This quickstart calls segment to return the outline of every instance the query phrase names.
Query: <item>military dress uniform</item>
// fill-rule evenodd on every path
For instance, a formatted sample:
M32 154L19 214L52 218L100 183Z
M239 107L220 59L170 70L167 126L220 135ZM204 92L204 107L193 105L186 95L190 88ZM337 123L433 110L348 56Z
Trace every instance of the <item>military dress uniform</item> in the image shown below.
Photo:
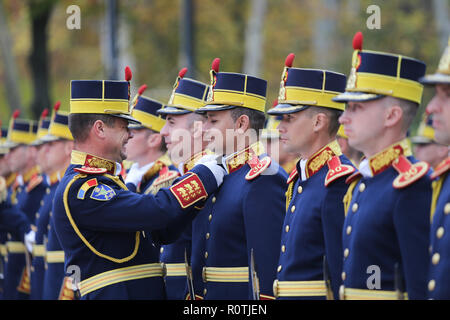
M80 151L73 150L71 163L57 189L52 212L57 235L60 240L65 256L65 270L75 268L80 278L79 288L81 299L161 299L165 297L163 287L163 271L160 263L154 263L155 257L149 256L151 244L144 240L141 230L159 230L164 228L177 218L189 215L193 218L198 210L198 206L217 188L217 182L213 172L204 165L198 165L186 175L180 178L168 189L162 189L155 195L140 195L129 191L119 175L121 165ZM99 113L122 117L131 121L137 121L130 116L128 102L129 83L125 81L80 81L71 81L71 113Z
M47 300L70 300L75 299L70 277L65 277L64 266L64 253L58 238L56 234L53 219L52 205L56 190L67 168L63 168L54 171L48 178L51 192L45 200L50 202L50 207L47 213L47 225L45 225L46 235L46 239L44 238L42 243L44 252L44 269L42 299ZM60 140L74 140L68 127L68 113L60 110L60 103L56 103L51 117L51 121L48 132L42 139L44 142L48 142Z
M431 184L429 176L429 165L413 158L407 139L395 143L360 163L358 171L348 178L349 188L344 200L346 211L343 233L343 268L341 276L343 283L340 289L340 299L423 299L426 295L426 282L428 250L429 218L429 211L431 196ZM388 95L420 104L423 88L417 80L425 74L425 64L418 60L399 55L362 50L362 34L358 33L353 40L354 50L352 68L347 85L346 92L332 99L338 102L374 100Z
M313 299L338 298L342 265L342 246L341 241L344 218L344 208L342 200L347 190L345 179L356 170L350 161L341 151L338 142L334 140L318 149L309 159L300 159L288 180L287 203L287 211L282 230L280 249L280 256L277 269L277 278L273 284L274 295L280 299ZM346 77L342 74L324 70L292 68L293 54L289 54L286 60L277 106L269 110L268 114L279 115L301 112L309 107L308 101L318 101L313 105L318 108L327 108L340 111L344 111L344 104L331 101L331 98L345 90ZM327 272L323 270L326 263ZM315 89L320 92L313 93Z
M29 270L31 266L30 258L23 242L23 235L15 233L8 233L6 245L8 253L5 271L5 299L28 299L30 292L30 279ZM13 191L11 195L11 200L13 204L17 206L19 210L26 214L31 224L35 224L35 214L38 210L40 206L40 202L47 190L47 186L37 167L33 167L23 174L18 176L13 186ZM18 119L19 113L15 112L10 122L10 126L8 132L8 143L13 147L23 144L30 145L35 139L38 128L37 122L22 119Z
M203 237L204 249L201 253L201 259L192 260L193 278L199 278L198 270L202 270L202 278L204 282L203 298L211 300L234 299L238 300L257 299L272 299L272 284L275 278L279 251L278 247L281 236L281 231L285 210L285 183L287 176L283 169L266 154L263 145L259 140L244 149L223 157L223 165L228 172L221 187L207 200L207 215L197 217L194 221L204 219L198 223L205 224L204 232L195 236ZM214 59L211 72L211 85L208 97L207 105L196 110L198 112L229 110L237 106L264 112L266 99L266 81L249 75L234 73L219 72L219 59ZM254 263L259 281L258 282L251 267Z
M188 295L189 291L185 289L188 283L185 263L189 263L198 249L194 243L197 239L196 235L197 231L194 228L194 222L184 229L176 241L162 246L160 257L166 268L166 290L168 299L181 299L192 298ZM177 77L170 97L166 106L158 110L158 114L165 116L172 115L174 116L192 113L200 107L205 105L209 89L209 86L201 82L185 77L188 68L182 68ZM210 154L209 152L203 151L191 156L189 160L178 164L178 173L184 174L194 167L194 163L204 155ZM204 208L196 215L199 217L204 215ZM185 261L185 253L187 260Z
M430 252L430 258L427 288L428 292L428 298L435 299L450 299L450 289L448 285L450 278L450 257L449 253L450 243L450 239L447 231L450 227L450 220L448 216L450 212L450 179L448 179L448 171L450 167L450 158L448 158L435 168L435 172L432 175L433 183L433 189L431 209ZM449 43L442 56L436 73L424 77L420 81L426 85L434 86L439 84L450 85L450 37Z

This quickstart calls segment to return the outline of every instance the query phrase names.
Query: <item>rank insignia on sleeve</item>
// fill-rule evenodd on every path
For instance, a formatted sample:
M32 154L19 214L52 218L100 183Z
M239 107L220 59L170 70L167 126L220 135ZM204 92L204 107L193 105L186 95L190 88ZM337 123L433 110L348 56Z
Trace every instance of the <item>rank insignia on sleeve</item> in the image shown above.
M81 200L84 200L86 193L91 187L94 187L98 185L98 183L96 177L85 182L80 188L77 195L77 198Z
M392 166L400 173L393 182L393 188L400 189L410 185L421 178L427 173L429 169L429 165L425 162L421 161L413 164L404 156L399 156L394 162L393 160Z
M113 198L116 194L114 190L109 186L104 184L98 184L100 185L96 186L92 193L90 197L95 200L102 201L108 201Z

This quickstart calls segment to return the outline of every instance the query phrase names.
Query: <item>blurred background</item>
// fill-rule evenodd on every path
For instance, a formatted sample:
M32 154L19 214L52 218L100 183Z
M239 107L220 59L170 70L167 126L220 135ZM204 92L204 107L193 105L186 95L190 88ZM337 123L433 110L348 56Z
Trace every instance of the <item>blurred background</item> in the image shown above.
M188 66L187 76L209 84L209 72L212 59L221 57L220 71L247 73L268 80L267 108L277 96L285 58L291 52L295 53L294 67L324 68L348 75L351 66L352 40L355 31L363 31L365 49L398 53L420 59L427 63L427 73L434 73L450 33L450 2L446 0L394 0L390 1L374 0L144 0L30 0L24 1L0 0L0 119L6 127L13 110L20 109L22 118L37 118L44 108L51 108L56 101L62 101L61 110L69 110L70 79L124 79L124 66L129 65L133 71L132 97L142 83L148 85L146 95L166 103L179 70ZM433 93L431 89L425 89L424 99L412 130L417 126L420 115ZM378 13L367 9L374 5L379 7L379 17L373 15ZM369 28L378 17L379 28Z

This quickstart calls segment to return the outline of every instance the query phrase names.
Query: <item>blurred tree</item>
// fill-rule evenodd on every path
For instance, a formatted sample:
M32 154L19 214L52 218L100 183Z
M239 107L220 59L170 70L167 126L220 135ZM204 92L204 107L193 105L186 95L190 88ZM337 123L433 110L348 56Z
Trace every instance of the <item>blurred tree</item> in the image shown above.
M32 35L31 52L29 58L33 87L34 96L31 105L31 111L34 118L38 117L43 109L49 107L51 103L49 96L49 65L47 41L48 39L47 28L51 13L56 0L30 0L28 3L29 12L31 21Z
M243 73L249 74L255 76L260 76L261 65L264 51L263 46L264 41L263 34L263 25L264 25L267 8L267 0L251 0L250 12L245 34L245 48L243 68Z
M194 24L194 5L193 0L181 0L180 11L180 17L179 32L180 44L179 57L178 64L180 68L187 67L188 71L187 76L195 79L195 63L194 42L195 27Z

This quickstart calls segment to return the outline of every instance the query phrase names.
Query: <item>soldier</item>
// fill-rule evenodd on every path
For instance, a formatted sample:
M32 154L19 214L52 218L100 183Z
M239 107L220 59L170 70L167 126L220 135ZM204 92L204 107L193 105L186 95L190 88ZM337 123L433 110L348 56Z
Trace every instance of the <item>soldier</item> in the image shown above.
M450 239L447 231L449 228L450 219L447 217L450 212L450 179L448 179L448 170L450 167L450 158L446 157L436 168L432 176L433 180L433 191L431 209L430 252L431 260L429 264L428 285L428 298L435 299L450 299L450 289L448 285L450 278L450 260L448 255L450 244ZM433 127L435 131L435 138L436 142L446 146L450 145L450 40L449 36L449 43L442 56L436 73L422 78L421 82L435 88L435 93L432 99L428 104L426 110L433 118Z
M289 54L286 60L280 88L279 104L267 112L272 115L282 115L282 120L278 126L281 141L285 144L289 152L295 152L301 159L287 181L288 186L286 205L287 211L283 227L280 247L281 251L277 271L277 278L273 283L274 296L283 299L312 299L337 298L340 283L340 273L342 269L342 248L341 241L344 218L344 209L342 201L347 189L345 178L356 170L350 161L342 152L336 139L339 124L338 119L344 109L344 104L334 102L330 99L345 90L346 77L342 74L324 70L292 68L294 54ZM328 272L324 271L324 264Z
M358 31L353 40L354 49L351 72L347 83L346 92L332 99L337 102L347 102L346 108L339 120L343 125L350 145L364 153L365 157L359 165L359 171L348 178L350 185L344 200L346 215L343 232L343 271L341 276L343 283L340 289L340 299L423 299L426 295L425 287L426 281L428 249L429 220L428 216L431 197L431 183L429 177L429 165L424 162L417 162L413 156L406 140L407 131L416 113L422 97L423 86L417 80L424 75L426 67L422 61L400 55L362 50L362 34Z
M193 218L204 201L222 182L224 171L216 163L207 159L200 159L201 163L193 168L170 187L162 189L155 195L137 194L128 190L119 174L121 170L120 164L126 157L126 144L132 136L128 128L128 122L140 123L129 115L129 97L131 70L127 67L125 71L126 81L88 80L71 80L71 93L69 127L74 139L74 149L71 156L71 162L55 193L52 219L65 256L65 272L73 272L73 279L80 279L79 288L81 299L164 299L162 266L158 263L153 263L148 255L150 243L144 240L141 230L157 231L165 228L173 221L180 218Z
M7 156L8 163L13 172L17 172L18 175L12 188L11 199L11 203L26 215L31 224L35 224L35 214L38 210L40 206L40 201L46 192L47 187L36 163L37 147L31 145L36 137L38 127L36 122L18 118L20 111L15 111L11 120L8 132L8 143L11 149ZM7 262L5 270L5 299L29 299L30 287L29 279L31 264L30 257L22 241L24 240L23 235L15 233L10 233L6 244L8 252ZM33 242L34 234L34 230L28 234L28 239Z
M265 154L262 142L258 140L265 121L266 81L249 75L234 73L219 72L220 59L216 58L213 62L211 73L211 85L207 105L195 111L199 113L206 113L207 119L205 126L205 139L210 141L209 148L218 154L223 154L223 164L228 173L221 188L208 200L207 206L209 214L203 217L206 229L202 235L205 249L201 263L205 285L203 295L205 299L272 299L272 284L275 278L279 251L278 247L285 210L285 183L287 175L281 167ZM256 266L258 282L255 275L252 265Z
M49 167L48 183L50 187L50 193L43 199L44 203L42 212L38 213L45 217L43 227L46 231L41 239L36 238L36 243L41 243L45 254L45 274L43 280L43 286L42 299L46 300L67 299L74 299L74 295L71 287L70 278L65 278L64 267L64 253L57 237L53 221L52 204L56 190L70 162L70 155L73 148L73 138L68 127L68 113L59 110L61 103L57 102L54 107L48 132L41 140L47 143L43 146L46 156L46 160Z
M188 68L182 68L179 73L167 106L157 111L166 117L166 122L161 131L167 145L171 158L177 160L179 173L184 174L193 167L195 161L208 153L205 149L206 145L203 140L201 124L207 119L203 116L193 112L200 107L205 105L209 87L204 83L184 77ZM166 291L169 299L201 299L200 291L203 285L201 278L194 278L193 288L195 288L195 297L190 297L190 291L185 289L187 285L185 259L185 251L188 262L195 260L198 253L204 251L199 247L203 242L201 237L201 226L195 223L205 214L206 208L198 213L196 218L175 243L162 246L161 251L161 261L165 263L167 272L166 281Z
M436 168L440 163L448 157L449 149L447 145L441 144L436 142L435 138L434 129L432 126L432 116L426 116L425 114L422 120L417 131L417 135L412 137L411 141L414 145L413 149L415 157L419 160L429 163L432 168Z

